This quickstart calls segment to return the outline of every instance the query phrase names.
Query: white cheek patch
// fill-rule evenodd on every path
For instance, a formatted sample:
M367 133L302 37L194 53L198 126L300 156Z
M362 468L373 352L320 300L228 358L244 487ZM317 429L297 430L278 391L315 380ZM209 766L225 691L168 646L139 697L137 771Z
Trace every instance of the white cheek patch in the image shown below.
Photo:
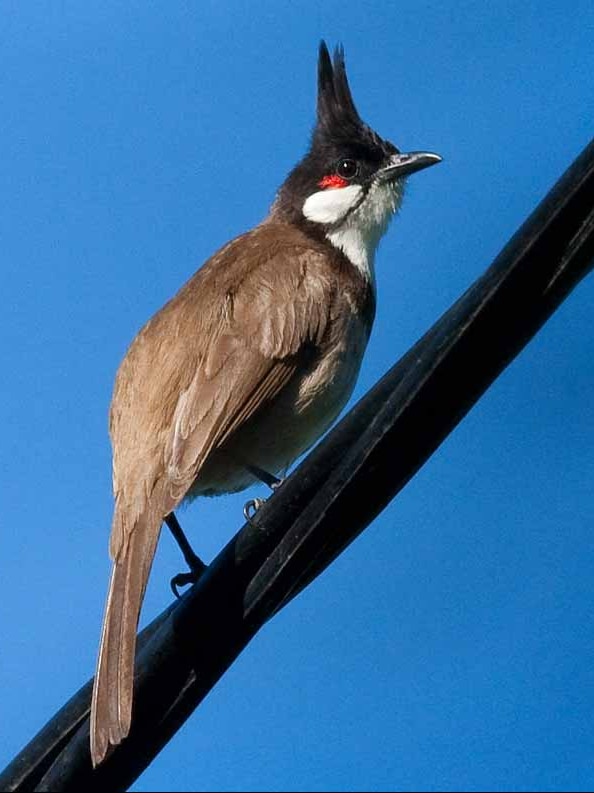
M307 198L302 207L303 214L307 219L317 223L332 224L339 222L360 200L362 192L362 187L358 185L350 185L340 188L330 188L316 192Z

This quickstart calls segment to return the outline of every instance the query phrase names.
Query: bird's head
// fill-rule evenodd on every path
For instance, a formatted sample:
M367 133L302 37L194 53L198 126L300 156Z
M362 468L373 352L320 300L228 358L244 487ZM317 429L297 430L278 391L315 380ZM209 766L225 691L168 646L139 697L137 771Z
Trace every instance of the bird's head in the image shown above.
M389 222L401 203L405 178L412 173L439 162L442 157L428 152L402 153L390 142L382 138L361 120L353 101L347 78L343 50L337 47L332 61L325 43L321 42L319 51L317 117L309 151L291 172L279 190L273 209L273 214L280 214L292 222L306 225L312 230L323 233L336 247L340 248L359 269L370 272L376 247Z

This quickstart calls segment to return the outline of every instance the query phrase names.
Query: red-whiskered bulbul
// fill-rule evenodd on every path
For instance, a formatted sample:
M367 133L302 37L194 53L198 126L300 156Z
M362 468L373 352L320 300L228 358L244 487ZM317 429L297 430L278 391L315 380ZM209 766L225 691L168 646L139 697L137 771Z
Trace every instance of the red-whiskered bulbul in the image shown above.
M309 150L280 187L267 217L258 226L223 246L137 334L118 369L110 411L115 506L110 544L113 563L93 692L90 733L93 765L101 762L111 746L120 743L129 732L132 710L134 655L139 614L162 523L184 499L239 491L255 482L260 471L278 474L313 444L335 419L353 391L375 314L374 252L400 202L406 176L441 161L438 155L425 152L401 153L393 144L383 139L360 119L348 85L342 48L336 50L333 62L323 41L319 50L317 116Z

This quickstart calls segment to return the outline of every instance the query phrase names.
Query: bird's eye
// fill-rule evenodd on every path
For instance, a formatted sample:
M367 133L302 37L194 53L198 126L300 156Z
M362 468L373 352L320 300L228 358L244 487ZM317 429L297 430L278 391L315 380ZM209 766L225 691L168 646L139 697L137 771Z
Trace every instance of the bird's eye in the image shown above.
M358 165L356 161L352 159L342 159L338 161L336 168L336 174L342 178L348 180L354 178L358 172Z

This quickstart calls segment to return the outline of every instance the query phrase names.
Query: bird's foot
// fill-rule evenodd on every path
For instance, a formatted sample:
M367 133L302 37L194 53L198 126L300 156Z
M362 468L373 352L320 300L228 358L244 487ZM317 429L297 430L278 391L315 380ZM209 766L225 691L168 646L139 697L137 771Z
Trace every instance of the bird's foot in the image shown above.
M267 485L274 493L283 482L284 480L273 475L261 468L251 464L245 466L255 477ZM243 514L246 520L251 524L259 508L268 500L264 498L254 498L245 503L243 510Z
M190 564L190 572L180 573L176 575L171 579L170 584L173 593L178 600L181 596L181 595L177 588L183 587L197 582L205 571L207 566L199 557L195 555Z
M252 523L255 516L258 510L267 500L263 498L254 498L246 502L243 509L243 514L247 522Z
M190 570L189 572L178 574L171 579L170 586L176 598L181 596L177 588L196 583L203 573L207 566L193 551L174 513L170 512L164 519L179 547Z

